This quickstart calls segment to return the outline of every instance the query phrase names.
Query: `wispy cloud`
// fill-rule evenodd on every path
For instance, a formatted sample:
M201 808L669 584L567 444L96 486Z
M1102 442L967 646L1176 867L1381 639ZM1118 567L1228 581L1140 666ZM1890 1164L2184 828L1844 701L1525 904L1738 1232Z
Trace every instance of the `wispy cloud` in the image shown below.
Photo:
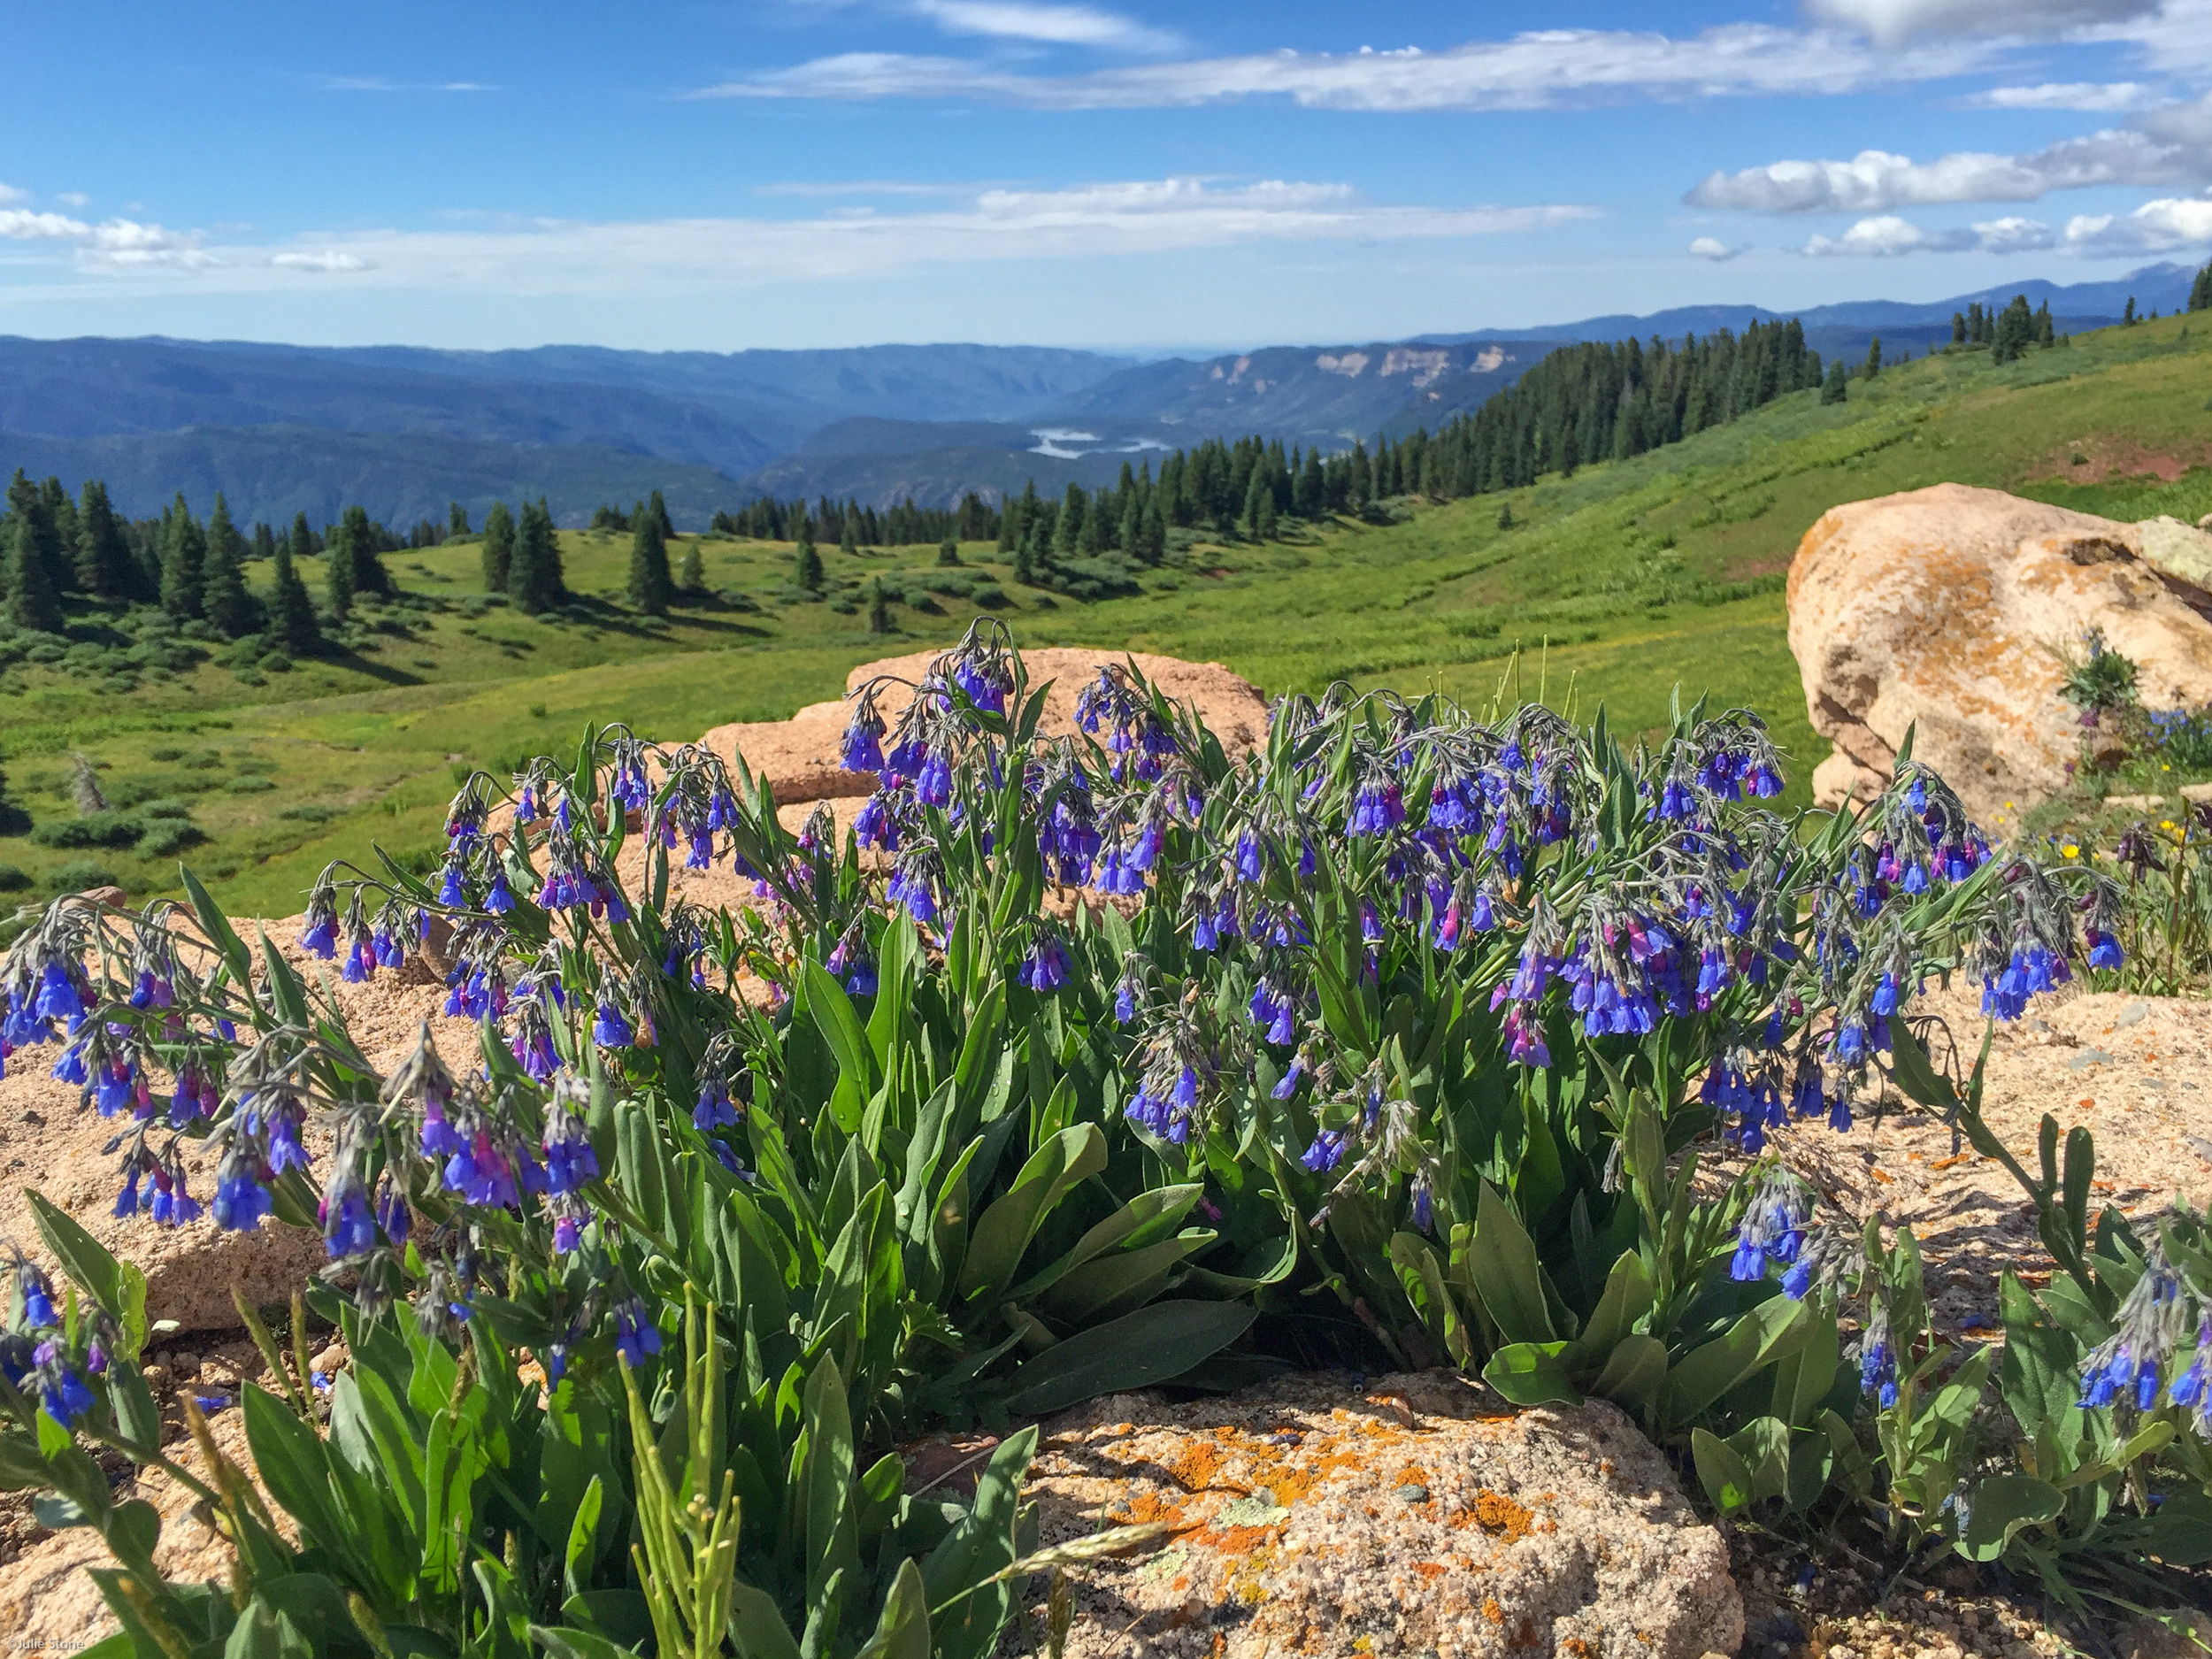
M1741 250L1717 238L1709 236L1698 236L1688 244L1687 251L1694 257L1717 263L1724 262L1736 257Z
M55 199L68 207L81 209L88 204L91 199L86 193L72 190L58 193Z
M2193 182L2212 175L2212 134L2194 128L2212 126L2212 113L2200 105L2183 105L2154 112L2128 126L2070 138L2026 154L1955 152L1923 164L1903 155L1870 149L1849 159L1785 160L1731 173L1717 172L1689 190L1685 200L1698 207L1772 214L1877 211L1903 206L2037 200L2052 190L2102 186L2158 186Z
M2069 246L2091 256L2132 256L2200 248L2212 242L2212 200L2203 196L2153 200L2124 215L2078 216L2068 222L2065 234Z
M495 91L498 88L489 84L462 81L438 82L401 81L378 77L323 75L315 78L323 89L332 91L369 93L478 93Z
M0 210L0 238L29 242L54 242L69 247L79 267L97 270L131 270L160 267L194 269L213 263L198 233L173 231L160 226L117 218L96 225L56 212L10 208Z
M1999 87L1970 96L1962 101L1967 107L2001 110L2032 110L2116 112L2140 108L2155 101L2157 95L2148 86L2131 81L2108 83L2090 82L2043 83L2039 85Z
M1745 23L1719 26L1686 37L1625 30L1551 29L1436 51L1417 49L1337 54L1292 51L1120 67L1071 75L1035 75L964 58L869 52L842 54L701 89L696 97L847 100L972 99L1049 110L1179 107L1276 96L1311 108L1379 111L1555 109L1632 96L1660 98L1845 93L1877 85L1924 81L1961 73L1992 61L1988 45L1972 42L1932 42L1905 54L1878 50L1852 34Z
M2015 0L1998 7L1981 0L1807 0L1806 12L1822 20L1854 28L1886 42L1929 35L1962 34L2018 38L2048 38L2101 25L2124 24L2154 16L2162 10L2162 0Z
M2008 217L1966 227L1929 230L1898 216L1886 215L1860 219L1838 237L1813 235L1800 251L1816 257L1894 257L1915 253L1944 252L1976 252L2005 254L2047 250L2055 246L2058 238L2041 222L2017 217Z
M1182 43L1173 33L1148 27L1124 15L1079 4L1035 4L1029 0L913 0L913 10L950 34L1141 51L1173 51Z
M188 245L195 283L239 291L312 279L402 288L532 295L624 295L716 291L1012 260L1140 256L1269 243L1365 242L1477 237L1541 229L1594 216L1594 209L1570 204L1458 207L1375 204L1342 183L1279 180L1237 181L1179 177L1043 189L985 188L957 205L898 212L841 211L799 219L732 218L611 222L502 219L470 228L373 231L300 237L288 245ZM30 221L56 217L0 209L0 235L37 236ZM104 229L63 220L62 240L97 237Z
M752 195L767 197L824 198L857 196L922 197L973 196L979 189L988 187L972 182L956 183L891 180L857 180L818 181L795 180L766 183L753 187Z

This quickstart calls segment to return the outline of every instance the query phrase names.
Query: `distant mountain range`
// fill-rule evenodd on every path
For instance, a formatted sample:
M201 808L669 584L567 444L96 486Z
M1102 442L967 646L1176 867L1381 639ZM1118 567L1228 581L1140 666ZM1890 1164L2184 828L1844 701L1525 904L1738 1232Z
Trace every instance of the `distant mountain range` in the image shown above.
M1210 437L1250 434L1331 449L1379 432L1432 428L1509 385L1547 351L1573 342L1708 333L1794 314L1824 356L1859 357L1877 333L1893 351L1948 341L1951 315L1971 301L2048 303L2062 331L2116 322L2131 296L2143 311L2184 306L2193 268L2166 263L2102 284L2024 281L1932 303L1858 302L1786 313L1732 304L1353 345L1286 347L1148 362L1078 349L952 344L783 351L654 353L570 346L478 353L405 347L327 348L157 338L46 341L0 336L0 468L104 479L121 510L150 516L180 488L201 511L219 489L240 519L329 521L355 502L395 527L443 517L457 498L479 519L492 500L544 497L561 523L581 524L602 502L626 503L657 487L683 528L762 493L948 505L971 488L989 495L1110 481L1121 467Z

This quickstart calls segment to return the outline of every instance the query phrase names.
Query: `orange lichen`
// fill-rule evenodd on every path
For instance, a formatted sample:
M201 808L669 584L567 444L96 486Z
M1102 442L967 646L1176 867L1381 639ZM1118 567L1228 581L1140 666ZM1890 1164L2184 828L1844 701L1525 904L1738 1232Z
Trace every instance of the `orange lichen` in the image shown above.
M1506 1621L1505 1610L1494 1597L1487 1597L1484 1601L1481 1610L1484 1617L1494 1624L1502 1626Z
M1478 1526L1488 1535L1510 1544L1528 1536L1534 1529L1535 1516L1530 1509L1509 1498L1487 1489L1478 1492L1473 1506L1455 1514L1451 1523L1457 1527Z
M1163 1522L1179 1526L1186 1522L1181 1506L1158 1493L1145 1492L1133 1494L1126 1502L1126 1524L1141 1524Z
M1413 1563L1413 1570L1423 1578L1432 1581L1444 1576L1449 1570L1443 1563L1429 1561Z

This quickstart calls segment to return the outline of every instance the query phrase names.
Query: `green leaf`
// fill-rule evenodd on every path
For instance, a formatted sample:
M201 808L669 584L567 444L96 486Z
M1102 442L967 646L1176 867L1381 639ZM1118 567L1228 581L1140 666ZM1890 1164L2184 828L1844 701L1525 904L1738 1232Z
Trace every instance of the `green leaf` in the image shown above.
M867 1034L845 990L819 963L810 958L804 967L804 992L808 1010L835 1056L842 1075L850 1079L864 1096L873 1093L880 1079Z
M1011 1188L977 1217L957 1282L963 1298L972 1303L992 1306L1017 1271L1024 1251L1055 1205L1080 1181L1103 1170L1108 1160L1106 1137L1097 1124L1085 1122L1056 1133L1041 1146L1025 1164Z
M42 1239L65 1271L109 1312L120 1314L125 1298L122 1269L117 1259L72 1218L35 1191L26 1188L25 1196Z
M1570 1381L1561 1357L1568 1345L1556 1340L1547 1342L1518 1342L1499 1348L1483 1368L1483 1380L1514 1404L1528 1407L1554 1403L1581 1404L1584 1398Z
M1483 1182L1479 1196L1475 1247L1470 1260L1473 1283L1486 1311L1508 1343L1542 1343L1560 1340L1548 1308L1534 1246L1515 1214L1487 1182Z
M1617 1342L1604 1367L1589 1385L1589 1394L1609 1400L1624 1409L1640 1415L1647 1412L1666 1379L1670 1356L1663 1342L1647 1334L1632 1333Z
M2049 1482L2023 1473L1993 1476L1976 1484L1971 1490L1966 1531L1959 1544L1960 1553L1974 1562L1988 1562L2002 1555L2015 1535L2024 1527L2055 1520L2065 1505L2064 1494Z
M1053 1286L1063 1277L1110 1249L1142 1248L1171 1234L1203 1194L1202 1183L1187 1183L1150 1189L1137 1195L1086 1233L1066 1254L1007 1293L1009 1299L1022 1302Z
M1040 1417L1100 1394L1139 1388L1177 1376L1240 1338L1257 1316L1251 1305L1197 1301L1162 1302L1071 1335L1025 1363L1015 1373L1005 1405L1010 1412Z
M1640 1255L1631 1252L1621 1255L1612 1266L1598 1303L1565 1356L1568 1369L1578 1371L1608 1366L1616 1348L1633 1333L1633 1327L1654 1306L1655 1294L1649 1274Z
M1677 1426L1686 1424L1766 1364L1796 1350L1809 1334L1804 1304L1777 1294L1741 1317L1723 1336L1692 1351L1671 1368L1662 1400L1661 1417L1666 1425Z
M1692 1430L1693 1459L1703 1487L1716 1509L1724 1515L1747 1507L1754 1501L1755 1475L1748 1463L1732 1446L1701 1427Z
M741 1580L732 1583L729 1634L741 1659L803 1659L799 1644L791 1636L774 1600L759 1589Z
M635 1659L632 1651L596 1634L570 1627L551 1627L534 1623L528 1626L531 1639L556 1659Z
M931 1659L932 1648L930 1622L924 1583L916 1563L910 1557L902 1563L885 1601L874 1634L856 1653L854 1659Z
M1091 1263L1068 1275L1044 1297L1039 1307L1047 1318L1067 1324L1080 1324L1105 1311L1140 1304L1165 1286L1172 1271L1187 1258L1210 1248L1219 1236L1210 1229L1192 1229L1179 1236L1132 1250L1122 1251Z
M1956 1095L1947 1079L1935 1070L1927 1055L1901 1015L1892 1014L1887 1017L1892 1049L1893 1074L1901 1089L1916 1102L1938 1111L1947 1111L1957 1106Z
M804 1534L808 1560L806 1586L810 1603L818 1600L832 1572L858 1569L856 1520L851 1509L854 1445L845 1382L832 1356L825 1353L808 1379L804 1410L806 1455L803 1479Z

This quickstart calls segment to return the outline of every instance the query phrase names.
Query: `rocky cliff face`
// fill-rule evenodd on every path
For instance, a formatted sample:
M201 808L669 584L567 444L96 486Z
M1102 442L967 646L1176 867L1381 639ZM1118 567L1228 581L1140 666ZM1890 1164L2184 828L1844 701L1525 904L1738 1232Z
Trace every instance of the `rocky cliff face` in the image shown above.
M1789 641L1801 669L1812 726L1837 747L1814 773L1815 799L1824 805L1870 794L1889 777L1908 730L1916 732L1914 755L1941 772L1980 819L2061 790L2080 745L2078 719L2059 695L2066 656L2093 628L2139 665L2142 699L2149 707L2199 706L2212 698L2212 534L2166 519L2128 525L1978 488L1947 484L1836 507L1805 534L1788 574Z

